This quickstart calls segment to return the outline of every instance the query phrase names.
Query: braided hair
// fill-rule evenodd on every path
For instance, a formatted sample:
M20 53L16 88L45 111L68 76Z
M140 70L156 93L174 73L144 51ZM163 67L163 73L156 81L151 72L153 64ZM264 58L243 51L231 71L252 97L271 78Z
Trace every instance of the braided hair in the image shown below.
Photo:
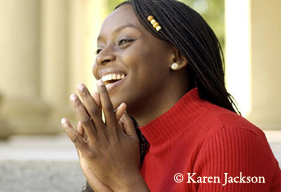
M128 0L118 5L115 9L127 4L131 5L141 24L153 35L157 38L170 43L174 45L185 58L188 62L188 71L191 84L198 88L200 98L208 101L214 104L229 110L240 114L234 99L227 91L225 87L224 74L224 62L222 48L216 36L213 31L200 14L199 14L191 8L183 3L176 0ZM144 137L141 134L137 127L137 132L139 136L141 147L141 158L144 158L148 144ZM161 30L157 31L147 19L150 15L154 17L156 21L160 24ZM91 192L89 185L87 185L87 190L84 192Z
M123 5L128 4L132 5L136 15L143 26L152 34L157 38L169 42L174 45L187 60L190 68L189 73L192 82L198 89L199 95L201 99L207 100L212 103L240 114L232 96L227 91L225 87L224 74L224 64L222 48L216 36L213 31L200 14L195 11L191 8L183 3L175 0L129 0L120 4L117 8ZM156 21L160 24L162 29L159 31L155 30L151 24L146 18L151 15L154 17Z

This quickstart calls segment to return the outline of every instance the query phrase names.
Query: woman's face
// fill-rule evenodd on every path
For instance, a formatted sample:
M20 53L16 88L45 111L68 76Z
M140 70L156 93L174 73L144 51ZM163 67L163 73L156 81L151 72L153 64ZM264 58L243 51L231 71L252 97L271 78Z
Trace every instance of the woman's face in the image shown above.
M97 46L97 55L96 62L93 67L93 73L96 79L102 79L107 86L108 91L114 107L115 108L124 101L128 106L128 112L132 114L136 110L142 110L143 105L155 104L164 93L167 92L167 84L169 83L171 72L169 68L173 61L175 48L170 44L156 38L145 29L140 23L135 14L131 5L123 5L111 13L105 20L99 34Z

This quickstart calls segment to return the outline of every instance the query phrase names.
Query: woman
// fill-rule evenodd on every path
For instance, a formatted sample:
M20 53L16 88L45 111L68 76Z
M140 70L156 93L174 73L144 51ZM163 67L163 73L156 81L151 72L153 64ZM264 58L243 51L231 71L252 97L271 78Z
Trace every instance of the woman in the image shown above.
M281 191L281 173L278 164L271 151L263 132L235 112L233 101L224 84L224 76L220 45L214 33L198 13L182 3L172 0L132 0L119 5L104 21L98 39L98 46L96 62L93 67L93 74L98 81L97 86L98 92L91 95L84 84L78 84L78 91L83 101L75 94L70 97L80 122L75 131L67 119L62 119L62 125L78 150L81 166L89 184L94 191L239 191ZM130 116L136 120L140 128L135 130L135 126ZM104 111L105 122L102 121L102 111ZM139 148L143 157L140 162ZM92 191L88 185L87 191Z

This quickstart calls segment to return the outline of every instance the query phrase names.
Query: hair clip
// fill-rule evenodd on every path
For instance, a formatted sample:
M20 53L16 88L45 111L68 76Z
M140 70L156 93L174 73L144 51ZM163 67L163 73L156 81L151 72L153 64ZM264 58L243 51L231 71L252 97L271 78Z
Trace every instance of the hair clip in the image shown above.
M149 15L151 16L148 16L147 20L148 18L148 21L150 21L154 28L158 31L162 28L161 27L158 22L157 23L153 16Z

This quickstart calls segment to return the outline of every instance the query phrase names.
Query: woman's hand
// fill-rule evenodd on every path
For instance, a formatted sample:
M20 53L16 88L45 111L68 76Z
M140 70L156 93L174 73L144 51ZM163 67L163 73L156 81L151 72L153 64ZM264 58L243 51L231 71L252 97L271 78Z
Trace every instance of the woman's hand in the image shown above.
M86 158L83 157L80 151L80 150L77 149L77 151L79 158L80 165L84 174L86 177L88 182L92 189L96 192L100 191L103 192L112 192L112 190L99 181L92 171L91 170L87 162ZM125 105L122 105L118 107L115 112L117 121L119 121L126 109L124 106ZM82 125L80 121L79 121L76 129L79 134L86 140L87 140L87 136ZM100 98L99 93L95 92L94 92L92 96L97 105L97 106L101 107ZM71 126L70 123L69 126Z
M88 163L86 158L82 156L81 152L78 148L77 151L79 159L80 165L84 174L86 177L89 184L94 191L97 192L101 191L102 192L113 192L111 189L99 181L98 179L91 170L91 169ZM86 140L87 140L87 135L86 135L83 127L80 121L79 120L77 128L77 132ZM70 124L69 126L71 126Z
M71 98L75 110L82 125L78 129L77 131L73 129L70 123L65 119L62 120L62 124L69 137L74 143L78 151L81 165L84 172L91 186L95 183L99 184L107 190L120 191L128 191L132 190L137 191L147 191L148 189L139 171L139 142L136 134L134 125L128 114L124 113L126 109L126 104L121 104L118 108L120 112L119 114L114 112L113 107L105 86L100 79L98 82L98 89L100 97L101 98L93 99L85 85L81 84L78 87L79 93L83 101L83 104L77 95L72 95ZM102 119L102 110L104 111L105 124ZM84 130L87 137L87 139L83 138ZM120 114L123 116L120 119ZM101 191L105 190L99 189Z

